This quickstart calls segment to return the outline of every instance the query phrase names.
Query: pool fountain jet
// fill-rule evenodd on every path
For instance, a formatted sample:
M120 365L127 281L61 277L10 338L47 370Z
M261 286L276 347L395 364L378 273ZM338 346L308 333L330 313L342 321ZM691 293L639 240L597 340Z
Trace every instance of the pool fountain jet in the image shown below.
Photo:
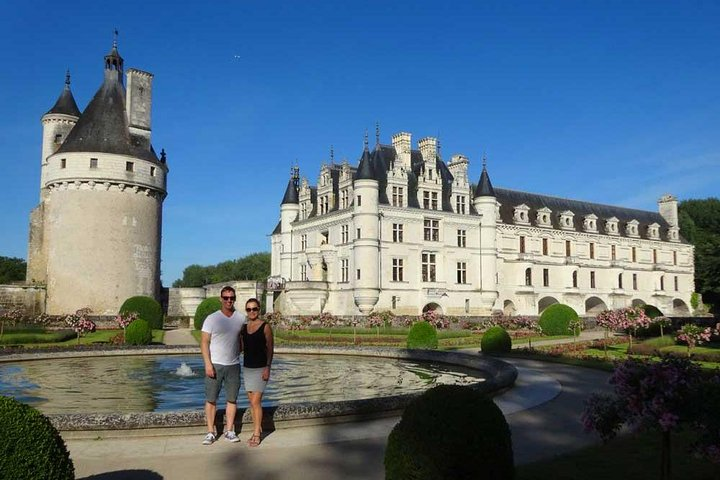
M190 367L184 362L182 362L182 364L176 369L175 373L177 376L184 377L191 377L196 375Z

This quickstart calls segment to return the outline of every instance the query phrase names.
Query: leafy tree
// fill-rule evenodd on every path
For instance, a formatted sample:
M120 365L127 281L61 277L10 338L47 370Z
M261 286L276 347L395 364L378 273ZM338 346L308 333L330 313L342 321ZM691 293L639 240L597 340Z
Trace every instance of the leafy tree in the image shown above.
M249 280L264 281L270 274L270 263L271 257L269 252L257 252L238 259L225 261L211 266L191 265L186 268L183 273L183 278L177 280L173 283L173 287L198 287L209 284L237 280Z
M20 258L8 257L0 256L0 284L3 284L18 281L24 281L26 278L26 268L27 268L25 260Z

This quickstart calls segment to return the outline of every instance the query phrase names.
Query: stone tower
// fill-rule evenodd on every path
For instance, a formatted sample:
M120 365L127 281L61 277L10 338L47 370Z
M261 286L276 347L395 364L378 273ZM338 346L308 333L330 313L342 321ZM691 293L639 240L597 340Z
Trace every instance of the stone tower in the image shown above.
M153 74L132 69L127 72L127 92L123 84L124 60L119 54L116 39L111 50L104 58L104 81L81 115L70 92L69 79L55 106L42 118L43 128L40 204L32 211L28 263L28 281L47 285L45 311L50 314L66 314L84 307L90 307L94 314L115 314L125 299L136 294L159 298L162 206L166 193L166 167L164 151L159 159L151 144L150 112Z
M498 297L497 284L497 217L496 196L493 188L484 161L480 180L474 192L473 204L477 212L481 217L480 222L480 284L482 306L491 311Z
M354 283L354 302L363 314L369 314L377 302L380 294L379 275L379 184L375 176L366 141L364 151L358 167L354 182L354 205L352 217L355 230L355 236L353 252L353 258L355 269L352 276Z
M291 175L281 204L281 218L280 223L281 241L275 248L280 250L275 252L280 260L279 269L274 267L273 271L279 273L282 278L289 280L292 278L292 262L293 258L292 245L292 222L296 221L300 210L298 193L299 171L298 167L292 167Z

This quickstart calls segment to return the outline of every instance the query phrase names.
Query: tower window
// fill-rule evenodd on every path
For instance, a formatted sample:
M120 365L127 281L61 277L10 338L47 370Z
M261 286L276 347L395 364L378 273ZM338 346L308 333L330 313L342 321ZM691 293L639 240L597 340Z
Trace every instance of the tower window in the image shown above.
M653 249L653 263L656 264L657 262L657 250L655 249Z
M616 247L615 245L611 245L611 260L616 260Z
M56 144L60 144L62 140L62 135L60 134L56 134L54 139L54 143Z
M543 238L542 241L542 245L543 255L548 255L548 240L547 238Z
M358 207L362 205L361 199L361 195L358 195L357 198L357 205Z
M96 158L90 158L90 163L89 167L92 169L94 169L98 168L98 159Z
M126 162L126 171L129 172L133 172L134 170L134 162L128 162L130 161Z
M566 240L565 245L566 257L570 257L571 255L571 242L570 240Z
M519 252L521 253L525 253L525 238L524 236L520 236L519 239Z
M636 262L637 260L637 251L635 246L633 246L631 252L631 256L632 262Z
M590 243L589 246L589 257L590 259L594 259L595 257L595 245L594 243Z
M358 269L356 271L356 279L359 280L361 279L361 271L362 270Z
M154 177L156 172L156 167L152 166L150 168L150 175Z
M65 160L64 158L60 160L60 167L61 169L65 169L66 167L66 158Z

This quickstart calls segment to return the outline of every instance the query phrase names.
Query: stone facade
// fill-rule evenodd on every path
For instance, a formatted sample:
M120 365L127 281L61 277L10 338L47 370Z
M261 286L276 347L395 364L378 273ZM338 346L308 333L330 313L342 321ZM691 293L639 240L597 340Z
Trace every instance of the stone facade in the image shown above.
M215 297L219 297L221 289L226 285L233 287L236 291L237 300L236 307L242 311L245 301L250 298L260 298L263 290L255 281L233 281L206 285L202 287L188 288L169 288L168 316L173 317L193 317L198 305L207 298Z
M393 136L391 146L378 143L371 153L367 145L356 168L346 163L323 165L315 188L294 169L282 202L279 222L271 236L272 274L276 288L269 293L268 306L289 316L325 312L345 316L388 310L398 314L417 315L430 308L448 315L475 317L501 311L507 314L537 315L552 303L566 303L582 315L591 316L604 309L641 304L654 304L667 315L689 315L690 296L694 288L693 247L679 237L677 200L669 194L660 199L658 213L493 188L485 164L478 184L468 183L468 157L454 154L446 164L441 158L436 138L420 139L417 151L411 148L411 134L402 132Z

